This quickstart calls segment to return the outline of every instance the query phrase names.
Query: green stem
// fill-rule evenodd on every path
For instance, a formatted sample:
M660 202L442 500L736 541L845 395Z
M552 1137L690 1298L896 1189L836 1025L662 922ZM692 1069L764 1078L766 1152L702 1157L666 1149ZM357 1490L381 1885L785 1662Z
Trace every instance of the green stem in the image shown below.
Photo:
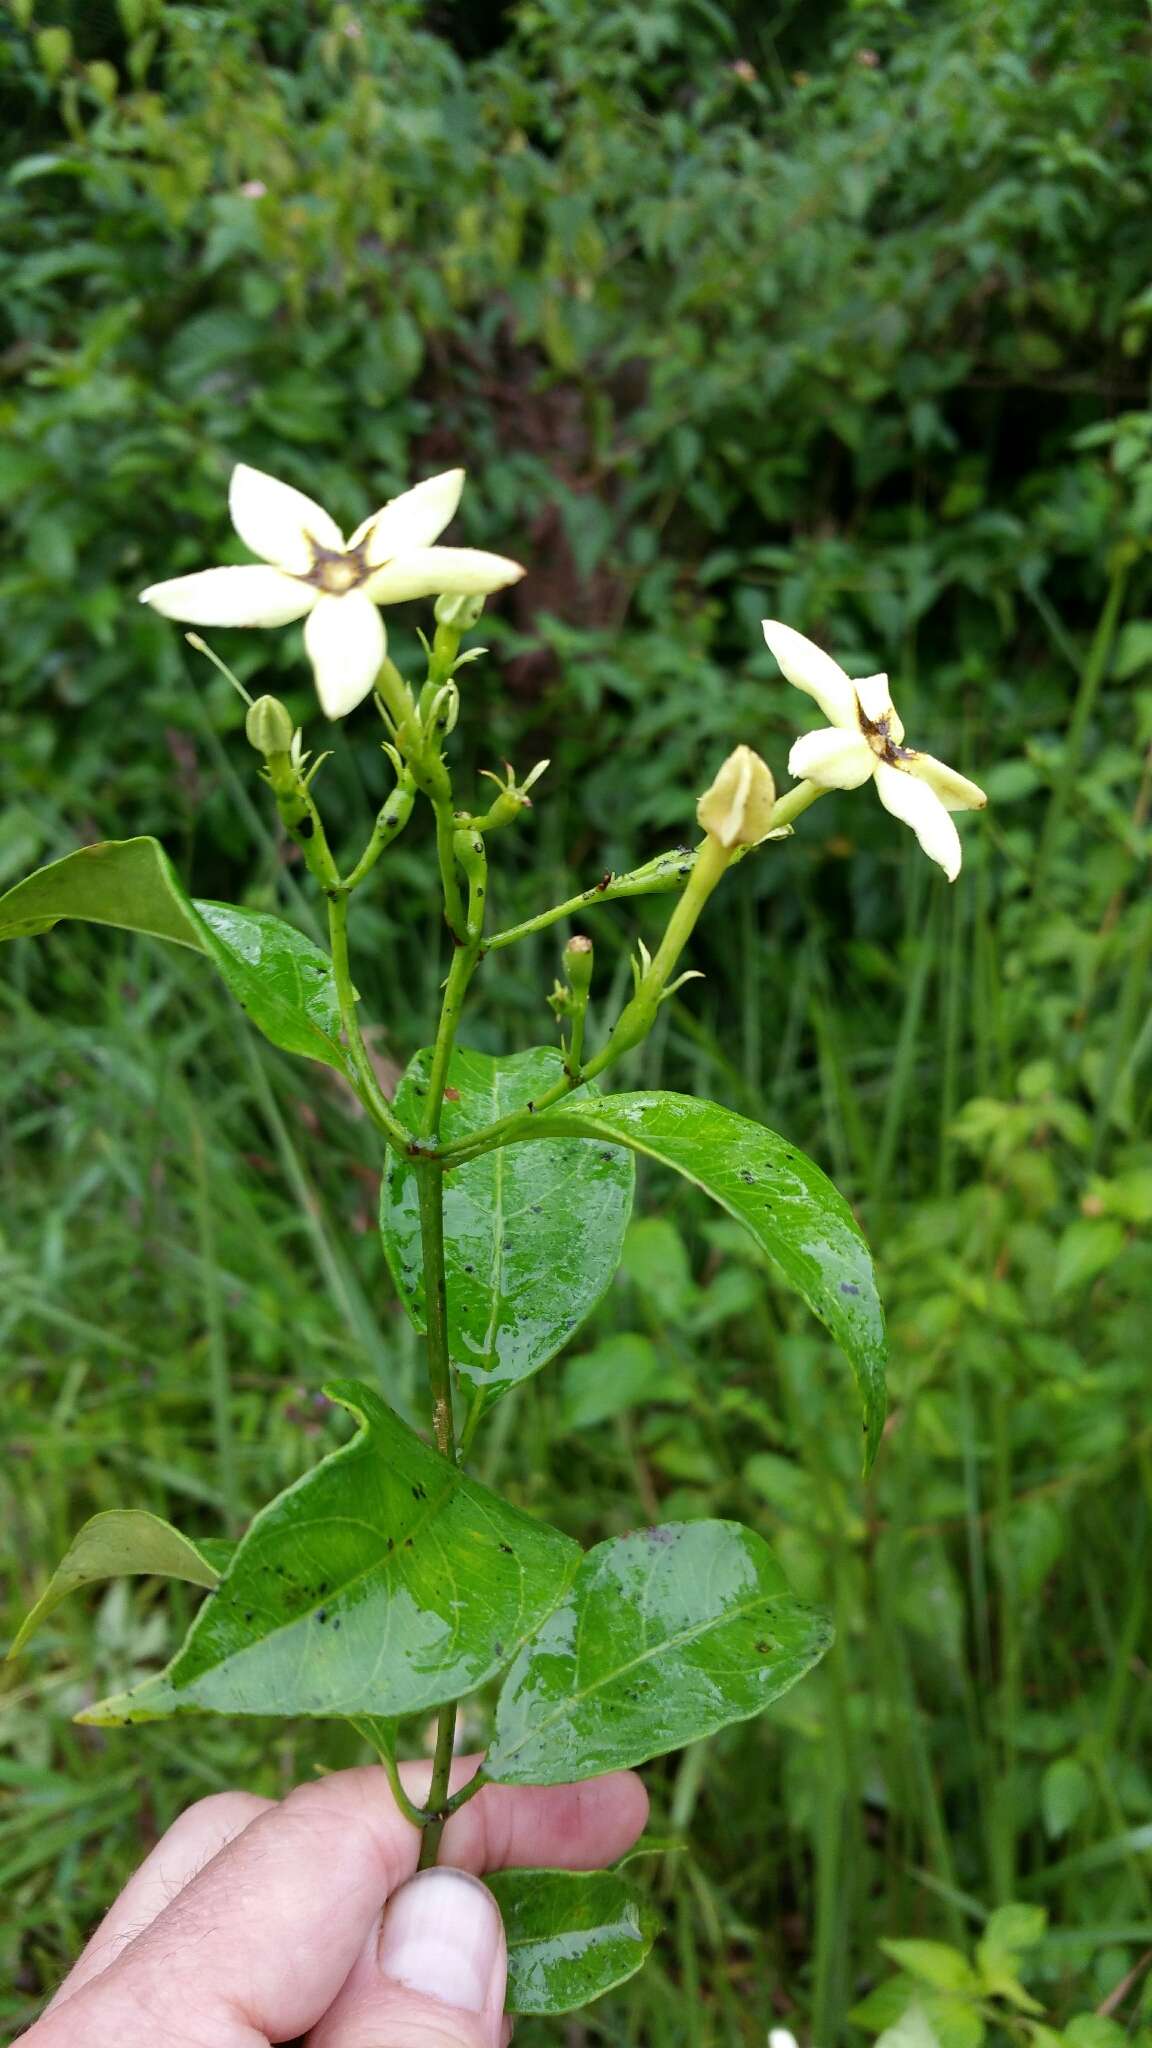
M418 1191L426 1305L428 1378L432 1401L433 1430L437 1448L444 1457L455 1463L456 1452L452 1400L451 1371L448 1340L443 1227L443 1177L433 1161L414 1159Z
M455 860L454 840L457 827L450 796L435 794L431 798L434 807L437 851L444 900L445 918L454 942L460 945L463 941L465 920L463 902Z
M411 815L414 802L414 787L398 784L379 811L371 836L360 858L341 884L342 891L346 894L352 893L372 870L381 856L403 830Z
M493 935L486 941L485 952L503 949L562 920L603 903L674 891L692 874L704 847L694 849L679 848L663 853L641 867L620 876L606 875L600 882L537 915ZM828 791L804 780L778 800L771 813L770 830L772 834L788 832L793 821ZM733 856L733 864L757 849L743 846Z
M374 1750L387 1777L394 1801L398 1809L412 1825L422 1830L430 1823L431 1815L427 1810L416 1805L409 1797L402 1782L391 1734L386 1737L373 1716L352 1717L350 1724Z
M1045 885L1081 762L1087 730L1107 669L1132 565L1124 554L1114 564L1104 602L1082 672L1081 680L1065 739L1063 754L1041 837L1032 886L1033 897L1039 897Z
M412 1136L394 1114L380 1086L363 1039L356 1010L357 999L351 977L347 934L348 904L345 895L337 894L328 897L328 921L333 973L347 1048L363 1105L390 1143L401 1153L408 1153Z
M414 1159L418 1191L425 1298L427 1360L437 1449L453 1464L458 1458L454 1427L452 1377L448 1334L443 1217L443 1176L437 1158ZM486 887L486 865L482 841L473 834L460 835L461 859L467 863L469 890L464 942L455 954L448 975L434 1047L421 1132L423 1141L434 1143L438 1135L448 1068L469 982L480 957ZM435 1818L426 1829L421 1847L420 1868L430 1867L436 1860L446 1812L454 1746L457 1710L454 1701L440 1708L428 1805ZM448 849L454 864L457 856L455 843Z
M599 1075L645 1038L652 1027L667 981L682 952L708 898L736 856L709 837L698 850L684 891L673 911L659 947L630 1002L621 1013L606 1044L582 1069L574 1068L532 1101L529 1111L515 1111L467 1138L443 1147L438 1155L442 1167L454 1166L499 1146L513 1130L522 1129L525 1122L560 1102L583 1083Z

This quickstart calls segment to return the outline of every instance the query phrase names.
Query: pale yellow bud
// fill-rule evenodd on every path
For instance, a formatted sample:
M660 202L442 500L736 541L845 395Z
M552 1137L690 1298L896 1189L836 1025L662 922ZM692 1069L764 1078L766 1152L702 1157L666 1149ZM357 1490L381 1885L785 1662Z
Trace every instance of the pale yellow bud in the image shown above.
M711 786L701 797L697 806L697 819L710 837L726 850L758 843L768 832L776 795L772 773L762 759L747 745L736 748L724 763Z

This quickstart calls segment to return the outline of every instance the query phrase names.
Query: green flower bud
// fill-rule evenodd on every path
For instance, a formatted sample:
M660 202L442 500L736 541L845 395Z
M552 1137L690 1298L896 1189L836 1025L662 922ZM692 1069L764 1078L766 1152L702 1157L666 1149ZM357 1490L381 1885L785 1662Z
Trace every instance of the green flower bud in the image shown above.
M577 997L586 997L591 985L594 962L594 952L592 940L584 935L575 935L568 942L564 950L563 963L569 986Z
M434 610L435 621L440 625L462 632L474 627L482 615L485 600L483 596L446 592L436 599Z
M272 695L263 695L250 705L245 720L246 737L253 748L267 758L275 754L287 753L291 747L294 733L293 722L285 706Z

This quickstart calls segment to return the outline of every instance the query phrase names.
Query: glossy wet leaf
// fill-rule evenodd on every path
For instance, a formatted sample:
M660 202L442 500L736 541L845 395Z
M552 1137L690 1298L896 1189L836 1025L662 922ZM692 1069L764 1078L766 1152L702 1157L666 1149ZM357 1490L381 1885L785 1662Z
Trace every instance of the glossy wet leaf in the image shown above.
M258 1514L166 1672L80 1717L104 1725L191 1710L244 1714L394 1717L436 1706L474 1689L509 1660L568 1587L582 1553L568 1537L510 1507L426 1446L366 1386L342 1381L327 1391L360 1422L360 1432Z
M769 1547L756 1533L730 1521L703 1521L644 1530L600 1544L587 1554L565 1598L521 1651L504 1684L486 1770L501 1782L552 1784L636 1765L757 1713L797 1682L825 1652L833 1635L826 1616L796 1600Z
M310 940L273 914L188 898L160 843L149 837L84 847L34 874L0 898L0 940L40 934L69 919L123 928L178 944L209 957L254 1025L279 1047L347 1072L336 991L327 955Z
M487 1389L493 1398L534 1372L559 1351L602 1296L619 1262L633 1197L634 1163L628 1151L606 1144L584 1148L558 1144L509 1146L457 1167L445 1176L444 1212L450 1354L465 1383ZM441 1133L446 1143L460 1138L525 1105L555 1083L562 1073L560 1054L550 1047L501 1058L457 1049L450 1066ZM385 1247L398 1292L418 1330L426 1327L415 1176L406 1161L392 1158L382 1191L381 1222ZM417 1054L397 1091L396 1110L403 1120L418 1128L431 1055Z
M42 1623L72 1592L87 1584L125 1575L150 1575L177 1578L208 1589L214 1587L233 1547L223 1540L192 1541L161 1518L143 1510L111 1510L93 1516L77 1533L45 1589L25 1619L10 1649L10 1657L19 1652Z
M657 1917L641 1891L614 1872L513 1870L491 1874L485 1881L497 1900L506 1930L508 1950L507 2010L519 2014L560 2014L578 2010L637 1973L648 1955L657 1931Z
M710 1102L670 1093L648 1092L574 1101L535 1117L524 1135L545 1143L563 1137L622 1144L672 1168L696 1184L748 1230L831 1333L852 1366L863 1408L866 1468L876 1453L885 1413L885 1340L883 1316L869 1250L846 1201L814 1162L786 1140L757 1123Z

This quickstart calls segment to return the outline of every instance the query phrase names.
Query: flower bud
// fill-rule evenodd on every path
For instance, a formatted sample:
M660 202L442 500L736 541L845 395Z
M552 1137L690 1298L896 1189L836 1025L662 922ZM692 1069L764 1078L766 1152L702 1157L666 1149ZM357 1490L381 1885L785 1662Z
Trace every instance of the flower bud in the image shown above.
M294 733L293 721L285 706L272 695L263 695L249 706L245 721L245 731L250 744L267 758L275 754L287 753L291 747Z
M775 787L771 771L759 756L747 745L736 748L722 766L713 783L697 802L698 821L713 840L726 850L757 844L768 833L775 800Z
M593 973L594 953L592 940L584 935L574 935L564 948L563 963L568 983L573 993L579 996L586 996L590 988Z
M483 596L446 592L436 599L434 613L437 624L462 632L476 625L482 615L485 600Z

